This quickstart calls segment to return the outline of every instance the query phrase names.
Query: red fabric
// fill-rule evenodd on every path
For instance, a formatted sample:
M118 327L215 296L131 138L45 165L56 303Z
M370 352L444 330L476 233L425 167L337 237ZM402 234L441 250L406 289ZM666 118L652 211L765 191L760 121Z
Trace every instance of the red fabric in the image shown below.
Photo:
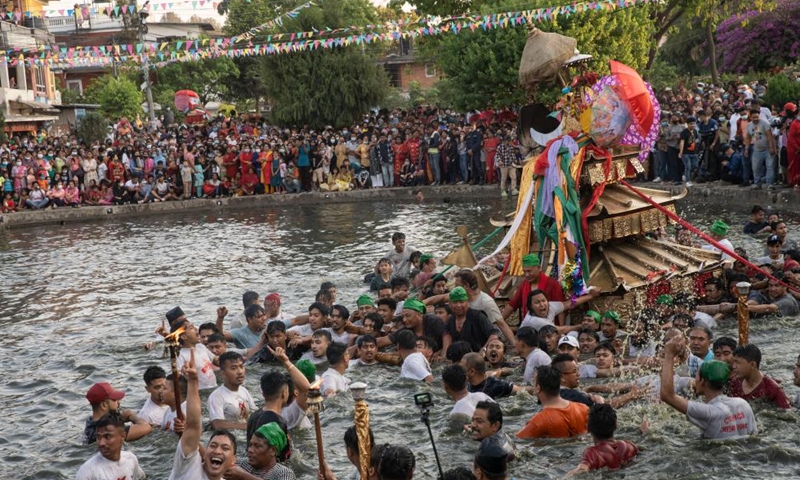
M631 442L616 440L610 440L601 442L594 446L587 448L584 453L580 464L586 465L590 470L605 468L612 470L616 470L626 465L632 461L639 451L638 447Z
M495 182L495 171L494 160L496 153L496 149L500 142L499 137L494 136L484 140L484 148L486 151L486 153L487 182L491 184Z
M541 273L540 274L538 284L536 288L543 291L548 301L564 301L564 296L562 287L557 281ZM520 286L510 300L509 305L515 309L522 309L522 319L528 313L527 300L529 294L534 289L529 281L525 280Z
M729 397L738 397L750 401L763 398L774 404L779 408L784 409L791 409L791 404L788 398L779 385L771 377L764 375L760 384L752 391L746 394L743 389L742 380L737 378L732 378L729 383Z
M789 181L792 186L800 185L800 120L795 119L791 125L787 137L788 137L787 148L788 170Z

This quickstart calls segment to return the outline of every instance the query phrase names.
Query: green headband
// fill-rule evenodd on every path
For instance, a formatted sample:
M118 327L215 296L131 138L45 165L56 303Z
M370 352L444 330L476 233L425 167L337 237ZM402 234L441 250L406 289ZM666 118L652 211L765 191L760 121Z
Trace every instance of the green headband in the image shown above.
M621 320L620 317L617 312L613 311L614 310L609 310L603 314L602 318L607 318L612 319L615 323L619 324Z
M585 317L589 317L594 318L595 322L600 323L602 319L602 317L600 313L596 311L592 310L588 310L584 315Z
M311 384L316 380L316 368L310 360L306 359L303 359L298 361L295 365L298 370L306 377Z
M730 372L730 367L726 362L715 360L711 360L709 361L705 361L700 368L700 372L701 378L713 383L719 384L723 384L728 380Z
M263 425L254 432L264 437L270 446L274 446L279 453L286 447L288 441L286 434L276 422L272 422Z
M536 267L540 266L540 260L536 254L527 254L522 257L522 262L523 268L532 267Z
M414 298L406 300L403 304L403 309L406 309L414 311L423 315L426 311L426 306L420 301Z
M456 287L450 292L449 297L450 301L455 302L463 302L468 300L468 295L466 291L463 287Z
M357 306L374 306L374 302L372 298L368 295L367 294L363 294L357 298Z
M672 306L674 302L674 300L672 296L667 294L662 294L657 297L656 302L658 304L662 304Z
M428 261L434 258L433 255L429 254L422 254L420 257L420 265L424 264Z
M727 234L730 228L729 225L720 220L716 220L712 225L710 229L711 233L716 235L723 236Z

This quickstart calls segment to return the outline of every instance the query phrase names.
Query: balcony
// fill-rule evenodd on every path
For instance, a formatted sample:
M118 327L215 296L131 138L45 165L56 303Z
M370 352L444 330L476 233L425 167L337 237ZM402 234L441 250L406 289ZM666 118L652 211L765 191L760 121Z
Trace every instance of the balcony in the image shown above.
M45 30L38 28L34 28L32 23L28 26L24 26L16 25L10 22L0 21L0 48L8 49L19 48L34 48L43 45L49 44L55 41L53 36Z
M76 28L76 16L56 16L48 17L44 19L48 30L52 33L56 34L72 32L78 30L119 30L125 28L122 16L112 18L104 14L92 14L88 17L83 17L81 24Z

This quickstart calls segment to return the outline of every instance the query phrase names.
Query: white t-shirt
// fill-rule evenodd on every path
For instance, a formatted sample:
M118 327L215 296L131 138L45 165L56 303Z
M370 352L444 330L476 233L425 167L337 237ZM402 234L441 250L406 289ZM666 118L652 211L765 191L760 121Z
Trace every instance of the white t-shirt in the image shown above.
M148 397L146 402L137 415L137 416L146 420L152 425L160 425L166 412L170 410L169 405L164 405L160 406L154 403L150 397Z
M244 312L240 312L230 321L229 325L228 330L231 330L243 327L247 325L246 318Z
M296 332L302 337L311 336L314 332L312 328L308 323L303 325L299 325L292 327L287 330L287 333L292 332Z
M418 380L423 380L432 374L429 363L422 353L416 352L405 358L402 364L400 378L405 378L420 381Z
M650 389L649 402L656 403L660 401L661 378L659 374L651 374L639 378L633 381L638 385L641 386L649 385ZM681 376L674 374L673 377L673 382L674 392L678 395L685 397L689 397L692 393L692 386L693 378Z
M318 369L318 371L321 370L320 365L328 365L327 356L318 357L314 356L312 351L308 350L301 356L301 360L303 359L311 361Z
M493 324L502 319L502 313L494 299L482 290L474 301L468 303L469 308L470 308L484 312L490 321Z
M704 250L710 251L722 254L721 259L723 261L732 260L733 257L723 252L715 246L710 244L707 244L700 247ZM733 244L727 239L722 239L717 241L717 242L725 247L730 251L734 250Z
M239 386L237 391L233 391L222 385L212 392L208 399L208 403L209 421L222 420L233 423L247 423L251 412L257 409L256 405L249 391L243 386Z
M170 408L164 415L160 426L162 430L168 430L174 432L174 421L177 416L177 411L172 411ZM186 415L186 400L181 405L181 411Z
M564 311L564 307L563 302L549 302L547 317L540 317L532 315L530 311L524 318L520 326L523 327L531 327L538 331L538 330L547 325L554 325L554 321L555 317Z
M393 248L386 256L390 261L393 266L393 277L408 277L412 266L411 260L411 254L418 250L412 246L406 245L403 251L399 253Z
M304 429L309 429L313 426L307 416L306 411L299 406L295 400L292 403L282 409L281 415L286 423L288 429L291 430L295 428Z
M214 355L203 345L199 343L195 346L195 359L198 376L199 389L210 389L217 387L217 381L213 365ZM177 367L178 371L182 370L183 365L191 360L191 356L190 349L186 348L182 348L177 361Z
M185 457L179 440L175 453L172 470L168 480L209 480L202 466L202 460L199 454L199 448Z
M128 451L120 451L120 460L115 462L105 458L98 452L91 457L81 466L76 475L76 480L140 480L146 477L145 473L139 466L137 457L132 453Z
M327 390L333 390L334 393L339 392L348 391L350 380L334 369L329 367L322 375L322 382L320 390L324 395Z
M713 439L740 437L757 433L757 424L751 408L746 400L739 398L733 398L723 395L719 395L707 403L689 401L686 415L690 422L699 427L702 432L702 438Z
M296 316L288 314L281 312L277 316L269 318L266 325L274 321L281 321L287 328L287 329L291 327L291 321Z
M533 378L535 371L539 366L550 365L552 361L549 355L540 349L538 347L526 356L526 360L523 378L525 384L529 384Z
M597 369L596 365L588 364L579 364L579 378L597 378Z
M494 403L494 400L483 392L472 392L456 402L449 416L460 415L465 415L471 419L477 404L482 401L490 401Z
M336 333L333 329L329 328L324 328L321 330L325 330L330 333L332 338L332 342L340 343L349 346L350 338L351 334L347 332L343 332L340 334Z

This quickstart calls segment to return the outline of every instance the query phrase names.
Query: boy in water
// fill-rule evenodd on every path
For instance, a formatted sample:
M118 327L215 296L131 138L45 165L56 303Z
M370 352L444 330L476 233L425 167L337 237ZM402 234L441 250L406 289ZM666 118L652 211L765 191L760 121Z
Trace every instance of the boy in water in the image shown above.
M616 470L630 463L638 453L639 449L636 445L628 441L614 439L614 433L617 427L617 416L614 408L606 404L595 404L589 409L588 428L595 445L585 450L580 463L577 467L568 473L567 477L597 469L605 468Z
M729 393L731 397L738 397L749 401L762 398L782 409L792 408L789 400L777 382L760 371L760 365L762 356L759 348L752 344L736 347L733 353L732 377L729 384Z

